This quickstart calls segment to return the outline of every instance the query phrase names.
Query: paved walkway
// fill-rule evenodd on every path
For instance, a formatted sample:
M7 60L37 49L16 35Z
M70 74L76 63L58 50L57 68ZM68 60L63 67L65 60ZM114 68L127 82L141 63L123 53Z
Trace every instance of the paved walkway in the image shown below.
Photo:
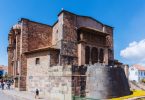
M20 91L12 89L10 90L0 90L0 98L3 97L1 98L5 98L1 100L48 100L50 99L43 98L35 99L35 94L31 92L25 91ZM145 96L140 96L142 97L136 97L128 99L124 99L127 100L136 100L140 98L145 98ZM13 97L13 99L12 98L10 99L10 97Z
M13 89L7 90L9 89L1 90L1 87L0 90L1 95L0 96L3 96L4 97L3 95L5 94L5 97L6 97L10 96L9 97L19 98L17 99L8 99L9 100L49 100L47 99L42 98L36 99L35 98L35 94L31 92L25 91L19 91L12 88ZM5 100L4 98L3 100ZM7 95L8 96L6 96L6 95ZM7 99L6 99L6 100L7 100Z
M0 90L0 98L2 98L2 100L49 100L51 100L47 98L47 99L45 97L37 99L35 99L35 94L31 92L25 91L20 91L13 89L9 89L11 90L4 89L6 90ZM145 96L140 96L142 97L136 97L128 99L124 99L127 100L135 100L141 98L145 98Z
M3 93L3 91L0 91L0 100L20 100L20 99L16 98L16 97L11 96L4 93ZM22 100L22 99L21 100Z
M24 92L20 91L22 92L15 90L3 90L2 92L6 94L6 95L13 96L13 97L20 98L24 100L35 100L35 99L32 93L29 93L25 91Z

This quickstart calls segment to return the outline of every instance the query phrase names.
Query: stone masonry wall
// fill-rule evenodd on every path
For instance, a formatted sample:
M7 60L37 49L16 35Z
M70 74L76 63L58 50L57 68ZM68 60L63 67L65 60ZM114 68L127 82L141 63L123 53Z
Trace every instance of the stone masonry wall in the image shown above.
M55 66L59 64L59 51L57 50L52 50L54 51L50 51L50 59L51 57L50 62L50 66Z
M8 57L8 73L11 77L13 74L13 66L12 62L13 58L13 41L12 43L13 39L12 41L13 37L13 32L11 30L8 37L9 42L8 49L7 47Z
M20 73L19 88L20 91L25 91L26 89L26 82L27 68L27 59L25 54L24 53L28 51L28 32L29 34L28 27L28 21L30 21L26 19L22 19L22 25L23 29L22 27L21 32L20 40L21 38L20 43Z
M20 70L19 66L20 68L19 64L20 60L20 33L18 33L16 37L17 37L16 40L17 38L16 42L17 42L16 48L17 58L16 57L17 62L16 73L16 75L20 74L19 68Z
M18 33L16 37L17 37L17 48L16 46L17 52L17 60L21 59L20 58L20 33Z
M62 55L61 58L62 62L60 62L64 65L65 64L70 64L68 63L72 62L72 64L76 64L78 63L77 56L77 32L75 27L76 25L76 16L71 14L67 12L64 12L63 15L63 37L61 49L60 54Z
M40 97L44 97L45 96L49 98L49 100L71 100L71 67L67 66L68 67L56 66L50 67L48 62L50 58L49 58L50 56L48 52L42 52L38 54L39 53L37 53L26 56L28 57L27 62L28 69L27 76L27 90L31 92L35 92L35 91L37 87L40 91ZM40 58L40 65L35 65L35 57Z
M27 69L28 71L27 76L31 76L32 75L37 76L41 76L46 75L50 66L50 58L49 51L43 51L35 53L27 54ZM39 58L39 64L36 64L36 58Z
M106 66L99 64L94 64L96 65L92 65L88 66L86 76L87 74L86 85L86 97L94 99L104 99L108 98L124 96L125 95L129 95L131 93L129 88L129 84L124 72L124 70L120 67L112 67Z
M20 67L21 65L20 71L21 69L20 76L20 87L19 85L20 90L26 90L26 83L27 67L27 59L25 54L24 53L28 51L35 50L33 49L38 49L47 47L51 45L52 33L52 28L50 26L42 24L35 22L33 22L27 19L22 19L21 22L22 22L22 26L20 40L20 57L21 55L20 62Z
M78 64L78 43L77 38L78 40L77 31L78 29L82 27L88 28L90 29L97 30L104 33L106 33L109 35L105 38L104 43L102 46L108 47L105 50L106 53L109 53L109 63L114 59L113 48L113 28L109 26L105 25L98 21L90 17L85 16L81 16L70 13L70 12L65 11L58 16L61 16L63 15L63 35L63 39L61 43L61 48L60 52L61 56L61 61L64 61L60 63L64 65L68 63L68 62L71 62L73 64ZM106 55L107 59L106 63L107 62L108 64L108 54L107 57ZM55 26L59 27L59 25L57 25ZM97 43L100 45L102 45L98 43L100 42ZM68 60L69 58L69 61Z
M11 48L8 48L8 73L9 75L13 75L13 67L12 63L13 53Z
M59 17L58 15L58 20L53 27L52 36L52 43L53 47L60 49L61 47L61 41L63 38L63 15L62 13Z

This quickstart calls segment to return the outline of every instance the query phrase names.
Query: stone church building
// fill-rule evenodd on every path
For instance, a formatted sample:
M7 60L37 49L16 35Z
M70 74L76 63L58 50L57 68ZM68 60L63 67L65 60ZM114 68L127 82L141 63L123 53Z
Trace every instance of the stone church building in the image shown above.
M39 87L43 91L44 87L49 87L50 83L47 80L51 81L50 75L57 75L52 72L58 71L62 68L66 66L78 66L89 65L93 64L98 63L105 65L112 65L114 60L113 41L113 27L104 24L91 17L79 15L63 10L58 14L58 19L52 26L37 22L32 21L28 19L23 18L16 24L10 30L8 38L9 42L8 49L8 73L14 77L15 81L15 87L20 90L27 90L29 91L34 90L35 87ZM54 86L55 88L59 83L67 81L66 76L63 80L59 79ZM50 91L50 89L47 90Z

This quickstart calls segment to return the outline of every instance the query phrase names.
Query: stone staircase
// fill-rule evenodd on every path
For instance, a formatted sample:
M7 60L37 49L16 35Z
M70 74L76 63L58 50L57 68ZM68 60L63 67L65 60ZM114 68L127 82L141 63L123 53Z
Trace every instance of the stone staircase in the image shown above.
M145 84L143 83L138 83L137 85L143 90L145 91Z
M131 91L132 90L144 90L145 92L145 84L143 83L138 83L130 81L129 83Z

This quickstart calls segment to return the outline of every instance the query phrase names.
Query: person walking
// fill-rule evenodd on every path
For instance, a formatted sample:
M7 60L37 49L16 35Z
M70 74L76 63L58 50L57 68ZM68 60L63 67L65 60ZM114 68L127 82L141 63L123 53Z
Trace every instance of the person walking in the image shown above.
M39 90L37 88L35 94L35 99L39 99Z
M2 79L1 84L2 90L4 90L4 81Z
M7 82L7 88L10 89L11 84L9 79Z

